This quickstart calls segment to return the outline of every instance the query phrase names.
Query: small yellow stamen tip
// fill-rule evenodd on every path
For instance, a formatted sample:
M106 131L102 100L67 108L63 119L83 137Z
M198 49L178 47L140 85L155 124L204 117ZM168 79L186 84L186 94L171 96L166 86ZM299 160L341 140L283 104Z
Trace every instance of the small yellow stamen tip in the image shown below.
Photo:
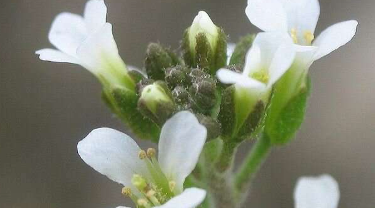
M313 33L310 31L305 31L304 33L304 37L308 45L312 45L311 44L314 39L315 38Z
M149 202L145 199L138 199L137 202L139 206L146 206L148 203Z
M146 196L150 198L150 197L154 196L156 192L153 190L149 190L146 194Z
M132 195L131 189L127 187L123 187L122 190L122 194L129 197Z
M144 150L140 150L142 151L139 151L138 156L141 160L145 159L147 156L146 152Z
M156 154L156 150L153 148L148 148L147 151L147 156L150 157L150 158L155 156Z
M174 181L169 181L169 187L172 192L174 190L176 186L176 182Z
M292 38L294 43L297 44L298 42L297 34L297 30L294 28L292 29L291 30L291 38Z

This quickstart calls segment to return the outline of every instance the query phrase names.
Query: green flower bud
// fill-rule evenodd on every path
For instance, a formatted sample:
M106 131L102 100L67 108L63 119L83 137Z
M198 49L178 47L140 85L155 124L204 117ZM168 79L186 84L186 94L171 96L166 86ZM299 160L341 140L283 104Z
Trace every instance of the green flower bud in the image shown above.
M138 107L143 114L161 126L174 112L176 108L174 101L173 101L171 93L165 83L160 81L158 81L150 85L145 86L142 90L138 103Z
M249 50L250 49L255 38L255 34L252 34L242 37L240 40L236 45L236 46L232 55L230 58L230 65L239 65L243 66L245 63L246 55Z
M226 39L227 37L221 28L217 27L212 21L206 12L202 11L201 10L195 18L191 26L185 31L182 48L184 49L184 57L185 63L192 67L198 67L204 69L211 74L215 74L216 70L226 65L226 61L227 57L226 55L227 45Z
M207 79L196 80L192 85L189 90L194 102L195 103L197 108L202 112L207 112L213 108L216 105L217 101L216 83L213 79L209 78L205 78Z
M175 54L170 50L156 43L150 43L147 48L146 56L145 61L145 65L146 71L149 77L150 78L156 80L164 80L165 73L165 69L176 65L179 63L179 60L176 54Z
M174 100L178 106L178 111L186 110L191 108L191 104L190 103L191 97L189 93L186 89L187 88L180 86L178 86L174 88L172 92L172 96Z
M191 83L190 82L188 75L190 73L191 69L185 66L179 65L175 67L173 67L167 68L166 71L165 81L167 82L168 86L170 86L172 89L179 85L186 86L187 86Z

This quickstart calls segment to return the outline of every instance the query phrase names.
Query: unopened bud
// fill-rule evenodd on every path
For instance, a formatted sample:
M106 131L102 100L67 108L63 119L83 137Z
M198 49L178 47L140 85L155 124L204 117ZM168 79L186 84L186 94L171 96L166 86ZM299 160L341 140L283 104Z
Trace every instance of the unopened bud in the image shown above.
M149 77L150 78L156 80L164 80L165 73L165 69L176 65L179 63L179 60L176 54L175 54L169 49L165 48L159 44L155 43L150 43L147 49L145 61L145 65L146 71Z
M200 11L194 20L191 26L186 31L184 35L183 43L184 55L185 63L192 67L199 67L204 69L213 74L214 74L216 70L226 65L226 36L222 30L214 24L206 12Z
M156 123L161 125L172 115L176 108L171 93L165 83L159 81L144 87L142 90L140 98L138 102L138 107L144 115L148 117Z
M172 89L179 85L183 86L187 86L189 84L189 80L188 75L190 73L191 69L185 66L178 65L178 66L167 68L166 71L165 80L167 83Z
M208 78L210 79L204 79L192 84L190 88L190 92L192 96L194 101L198 108L204 110L202 111L207 111L214 107L217 102L216 86L216 82L212 79Z

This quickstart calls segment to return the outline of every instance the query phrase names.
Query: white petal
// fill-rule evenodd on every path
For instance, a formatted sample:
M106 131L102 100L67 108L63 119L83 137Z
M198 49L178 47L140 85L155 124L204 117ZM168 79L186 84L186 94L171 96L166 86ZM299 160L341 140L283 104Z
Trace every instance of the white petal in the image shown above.
M229 64L231 57L235 49L236 45L237 44L232 43L228 43L227 46L227 64Z
M255 44L249 49L249 50L247 53L245 62L243 74L247 76L252 72L255 70L259 69L260 66L261 68L261 51L259 46Z
M176 114L163 125L161 132L159 146L159 157L158 157L161 167L167 178L176 182L176 187L178 191L182 191L182 186L185 179L194 169L198 161L199 156L202 150L206 140L207 132L206 128L198 122L197 118L191 113L187 111L183 111Z
M226 69L219 69L217 73L217 76L220 81L225 84L236 84L242 87L247 88L257 88L261 89L265 88L265 85L262 83L243 74L240 74L230 70Z
M163 205L155 207L153 208L194 208L200 205L204 200L206 196L206 191L202 189L194 188L189 188L184 190L184 192L177 196L171 199Z
M146 164L139 159L138 156L140 149L133 139L125 134L113 129L107 128L100 128L92 131L88 136L78 143L78 152L82 159L90 166L100 173L107 176L109 178L114 181L122 184L127 187L132 187L131 180L133 174L139 174L149 179L149 175L147 169Z
M338 184L334 178L329 175L322 175L318 177L303 177L298 180L294 193L295 207L296 208L337 208L339 200L339 194L340 196Z
M121 68L125 71L126 69L125 65L118 53L118 49L112 33L112 26L110 23L106 23L104 26L95 33L86 39L82 44L77 50L77 55L80 60L85 67L89 70L95 73L99 71L107 71L105 70L112 67L116 67L116 69Z
M275 82L277 82L280 77L289 69L293 62L295 57L295 51L293 47L293 43L289 37L284 38L286 39L281 40L282 42L279 46L275 53L270 66L269 70L270 78L267 84L270 88Z
M84 20L87 26L88 30L92 33L99 29L106 23L107 13L107 8L104 2L104 0L90 0L90 1L86 3L86 5L84 13Z
M82 17L78 15L70 13L60 13L55 19L52 24L51 29L49 33L49 39L52 44L57 48L63 52L71 56L76 57L76 51L78 47L85 39L88 35L86 27Z
M258 34L254 40L253 45L259 47L261 52L261 65L268 71L270 78L268 82L268 87L272 86L288 69L291 65L294 59L295 55L295 51L294 46L292 40L287 33L279 32L264 32Z
M314 42L313 45L319 47L319 48L315 56L315 60L319 59L335 50L349 42L354 36L356 32L357 28L358 22L354 20L349 20L351 21L347 21L335 24L331 26L322 32Z
M313 35L315 30L320 13L320 6L318 0L281 0L285 9L287 14L288 24L289 30L293 28L300 32L299 35L303 36L304 31L310 31Z
M54 49L42 49L37 51L34 53L38 54L40 59L44 61L58 62L62 62L69 63L78 64L78 60L77 59L62 52Z
M288 28L287 23L287 15L283 7L283 6L279 0L248 0L248 4L246 10L246 14L252 24L253 24L259 28L264 31L284 31L286 32Z

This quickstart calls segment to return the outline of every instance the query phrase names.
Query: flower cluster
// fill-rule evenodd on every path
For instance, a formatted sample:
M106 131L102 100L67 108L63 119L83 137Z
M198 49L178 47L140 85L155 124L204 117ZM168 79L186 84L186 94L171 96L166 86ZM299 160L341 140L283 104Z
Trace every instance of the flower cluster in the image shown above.
M95 75L103 86L103 99L114 114L118 116L137 137L158 143L159 155L153 147L143 151L129 136L107 127L94 130L78 144L78 153L87 164L102 174L124 186L122 193L133 201L137 208L158 207L162 208L227 207L239 207L243 201L252 177L273 146L286 144L293 138L303 121L310 88L308 70L314 62L349 42L355 34L358 23L352 20L336 24L325 30L316 38L314 34L320 11L318 0L249 0L245 13L252 23L264 32L244 36L237 44L227 43L227 36L222 28L214 24L206 12L200 11L183 35L180 53L154 42L148 45L142 70L127 66L121 58L112 33L112 25L106 21L107 8L103 0L90 0L86 6L83 17L69 13L62 13L53 21L48 40L58 49L43 49L36 52L41 60L79 64ZM316 178L301 178L295 192L296 208L323 207L335 208L339 197L337 183L327 175ZM251 152L237 172L233 171L233 158L239 145L250 138L258 138Z

